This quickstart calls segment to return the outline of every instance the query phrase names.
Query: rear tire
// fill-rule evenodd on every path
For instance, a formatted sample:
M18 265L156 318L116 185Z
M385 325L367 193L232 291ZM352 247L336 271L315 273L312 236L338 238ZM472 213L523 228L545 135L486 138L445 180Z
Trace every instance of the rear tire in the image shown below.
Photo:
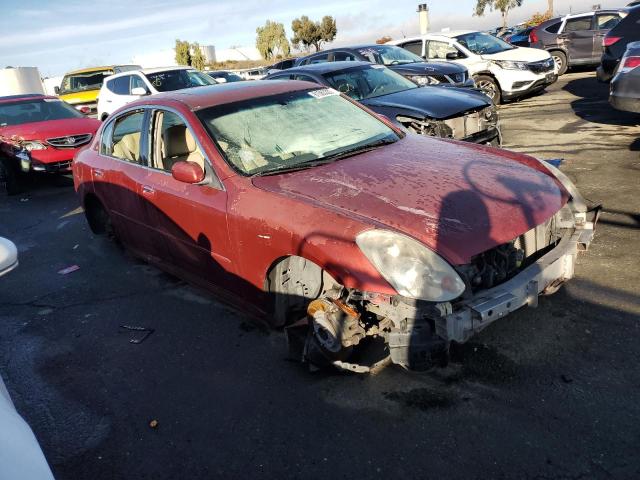
M14 162L6 158L0 158L0 192L5 191L7 195L15 195L23 191L23 186L21 181L20 174Z
M483 91L486 95L490 97L493 103L497 105L501 103L501 92L500 87L494 78L487 75L477 75L474 79L478 88Z
M104 235L113 240L117 239L110 216L100 201L93 197L89 197L85 202L85 215L92 232L97 235Z
M564 75L568 71L567 57L563 52L559 51L552 51L550 53L558 70L558 76Z

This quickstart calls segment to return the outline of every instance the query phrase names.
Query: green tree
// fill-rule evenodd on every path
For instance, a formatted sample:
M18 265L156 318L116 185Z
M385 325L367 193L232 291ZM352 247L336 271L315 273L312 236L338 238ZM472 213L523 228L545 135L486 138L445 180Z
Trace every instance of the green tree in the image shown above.
M205 56L203 54L199 43L195 42L195 43L191 44L191 61L190 65L194 67L195 69L199 70L203 70L205 66L206 62Z
M491 10L500 10L502 17L503 29L507 27L507 17L510 10L517 7L521 6L524 0L476 0L475 15L479 16L483 16L487 7Z
M178 65L191 65L191 60L190 47L189 42L176 39L175 44L175 60Z
M277 55L280 55L285 57L290 54L290 45L285 32L283 23L274 22L267 20L264 26L256 29L257 36L256 39L256 46L262 57L266 60L270 59Z
M298 49L301 44L305 50L309 50L310 46L314 46L316 52L319 51L323 43L333 41L337 33L337 29L335 19L330 16L324 16L320 22L315 22L311 20L306 16L302 16L293 20L292 25L292 29L294 36L291 40L294 47Z

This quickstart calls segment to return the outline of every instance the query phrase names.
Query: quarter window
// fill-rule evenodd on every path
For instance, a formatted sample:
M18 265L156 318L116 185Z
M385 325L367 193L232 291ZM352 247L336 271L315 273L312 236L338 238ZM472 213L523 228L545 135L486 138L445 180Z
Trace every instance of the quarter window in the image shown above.
M565 29L566 32L586 31L591 30L592 26L592 17L582 18L572 19L568 20Z
M597 25L597 29L602 30L608 30L613 28L619 23L621 19L618 14L601 14L596 16Z
M137 111L123 116L115 120L110 143L110 151L111 156L134 163L141 163L141 134L143 127L144 115L144 111Z
M560 21L558 22L553 24L543 29L549 33L558 33L561 25L563 23Z

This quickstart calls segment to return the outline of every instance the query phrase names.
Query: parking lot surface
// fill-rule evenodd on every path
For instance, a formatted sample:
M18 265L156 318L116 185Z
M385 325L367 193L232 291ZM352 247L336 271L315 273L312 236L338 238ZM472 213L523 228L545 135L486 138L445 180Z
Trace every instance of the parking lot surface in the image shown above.
M116 246L91 235L72 188L46 179L37 181L25 195L0 198L0 235L12 239L20 249L20 267L0 280L0 371L19 411L31 425L58 479L293 478L640 478L640 283L638 238L640 233L640 117L615 111L607 103L607 86L596 83L593 71L567 74L543 94L501 108L505 147L544 158L565 158L562 168L589 200L605 206L591 251L579 258L576 278L553 296L540 298L539 308L522 310L493 325L453 353L450 366L419 374L391 367L374 376L306 372L305 367L288 360L284 334L258 328L251 319L220 304L213 297L130 257ZM144 335L121 325L155 329L141 344L129 342ZM63 275L56 272L75 264L79 270Z

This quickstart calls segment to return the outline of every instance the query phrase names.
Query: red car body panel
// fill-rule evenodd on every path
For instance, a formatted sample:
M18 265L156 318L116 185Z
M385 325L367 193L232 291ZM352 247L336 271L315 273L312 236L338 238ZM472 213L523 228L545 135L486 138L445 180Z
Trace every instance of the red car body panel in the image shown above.
M229 84L157 95L128 105L155 105L177 109L188 121L225 189L177 182L169 173L145 168L98 154L99 131L91 147L80 152L74 163L74 183L83 203L91 193L105 205L126 243L143 256L192 281L211 289L245 309L256 306L260 312L266 312L266 284L269 270L278 260L291 255L301 256L321 266L345 287L389 295L397 293L383 278L355 244L356 234L375 227L397 230L418 239L453 264L464 264L474 255L511 240L550 218L568 201L568 193L538 161L527 156L482 146L410 135L393 144L329 164L302 171L255 178L240 176L227 164L193 111L213 105L318 86L306 83L255 82L242 85Z
M98 120L89 118L71 118L67 119L25 123L0 127L0 149L5 155L13 156L15 146L19 147L21 141L39 141L48 147L43 150L34 150L29 153L33 161L45 164L71 161L80 149L85 148L87 144L74 148L57 148L47 144L47 139L87 134L94 136L101 124ZM38 96L23 97L15 97L8 100L0 99L0 103L12 103L23 100L58 99L54 97Z

